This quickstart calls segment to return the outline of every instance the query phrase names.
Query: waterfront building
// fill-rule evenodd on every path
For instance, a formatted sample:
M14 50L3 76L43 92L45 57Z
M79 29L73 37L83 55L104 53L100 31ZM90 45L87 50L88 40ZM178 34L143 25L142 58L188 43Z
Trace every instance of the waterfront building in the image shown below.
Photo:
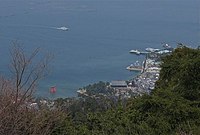
M111 87L116 88L126 88L127 86L127 85L126 81L112 81L110 84Z

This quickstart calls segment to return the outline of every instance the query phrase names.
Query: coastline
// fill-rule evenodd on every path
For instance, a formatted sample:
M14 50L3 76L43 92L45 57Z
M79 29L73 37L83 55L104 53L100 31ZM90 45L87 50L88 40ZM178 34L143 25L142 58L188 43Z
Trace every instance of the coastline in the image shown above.
M92 94L88 94L87 89L84 88L77 91L78 95L78 97L87 97L98 98L98 95L102 95L106 97L114 97L122 99L126 99L137 96L140 96L146 93L146 94L150 94L150 93L155 87L155 83L159 78L159 74L161 69L160 67L161 61L161 57L171 54L174 49L175 48L173 48L169 46L165 47L164 45L164 49L157 49L149 51L150 52L141 53L142 55L145 54L145 59L142 65L141 66L133 67L131 71L137 71L135 72L142 71L136 76L129 80L120 80L112 81L106 86L110 88L110 91L108 95L106 92L102 93L98 93L98 92L91 95ZM134 53L138 56L139 55L138 52Z

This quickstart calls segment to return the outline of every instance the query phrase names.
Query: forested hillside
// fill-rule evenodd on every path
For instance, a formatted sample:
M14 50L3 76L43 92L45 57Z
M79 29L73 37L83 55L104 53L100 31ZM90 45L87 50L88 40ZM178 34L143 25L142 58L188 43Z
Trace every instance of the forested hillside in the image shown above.
M68 109L65 108L65 104L69 101L66 99L61 99L57 100L57 109L45 109L34 111L28 110L26 114L21 109L18 114L23 114L22 118L17 120L22 122L21 126L17 129L16 134L54 134L85 135L133 135L171 135L175 134L182 135L196 135L200 134L200 50L184 47L175 49L175 50L172 54L163 58L162 61L160 76L155 88L150 95L145 95L132 99L131 99L124 104L123 101L118 101L117 104L113 104L110 100L102 98L97 101L93 99L81 99L77 100L72 104L68 105ZM0 124L3 124L3 117L1 116ZM8 130L10 130L1 128L0 132ZM11 111L10 116L15 114ZM15 112L18 110L12 110ZM105 104L106 108L103 107ZM11 123L11 119L9 119Z
M183 47L184 48L178 48L170 55L163 58L162 69L160 74L160 78L156 85L156 89L149 95L145 95L129 101L125 107L119 103L117 108L110 109L105 112L88 113L85 122L77 121L76 126L80 132L78 133L93 134L137 134L146 135L164 134L162 135L171 134L200 134L200 50Z

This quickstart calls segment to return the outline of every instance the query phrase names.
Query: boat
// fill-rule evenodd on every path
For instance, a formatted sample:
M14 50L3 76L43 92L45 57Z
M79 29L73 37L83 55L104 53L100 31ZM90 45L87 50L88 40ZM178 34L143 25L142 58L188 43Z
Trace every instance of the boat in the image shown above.
M157 52L159 54L165 54L173 52L169 50L162 50Z
M167 49L172 48L169 44L164 44L163 47Z
M161 49L149 48L144 49L148 52L156 52L160 50Z
M69 28L63 26L56 29L61 30L65 31L69 30Z
M142 54L141 53L140 51L136 50L130 50L130 53L134 53L138 55Z

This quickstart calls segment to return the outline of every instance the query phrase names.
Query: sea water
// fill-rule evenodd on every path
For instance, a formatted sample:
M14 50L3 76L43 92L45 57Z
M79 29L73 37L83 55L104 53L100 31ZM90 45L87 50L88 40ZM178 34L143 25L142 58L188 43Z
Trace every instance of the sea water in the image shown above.
M30 51L38 47L42 49L41 53L48 51L52 52L55 57L50 63L51 73L44 79L40 81L36 95L46 97L50 97L49 90L50 86L56 86L57 91L54 97L61 97L76 96L76 92L79 88L92 83L100 81L125 80L131 79L139 73L126 71L126 67L137 60L143 60L145 57L128 54L131 49L136 49L143 50L148 47L161 48L162 44L167 43L174 46L179 42L195 47L200 44L200 28L199 21L200 11L199 7L200 3L198 0L112 0L31 0L22 0L18 1L10 0L0 0L0 56L1 60L0 67L0 73L4 75L9 74L8 65L9 67L9 49L13 40L17 40L23 44L24 48ZM61 27L70 28L66 31L62 31Z

